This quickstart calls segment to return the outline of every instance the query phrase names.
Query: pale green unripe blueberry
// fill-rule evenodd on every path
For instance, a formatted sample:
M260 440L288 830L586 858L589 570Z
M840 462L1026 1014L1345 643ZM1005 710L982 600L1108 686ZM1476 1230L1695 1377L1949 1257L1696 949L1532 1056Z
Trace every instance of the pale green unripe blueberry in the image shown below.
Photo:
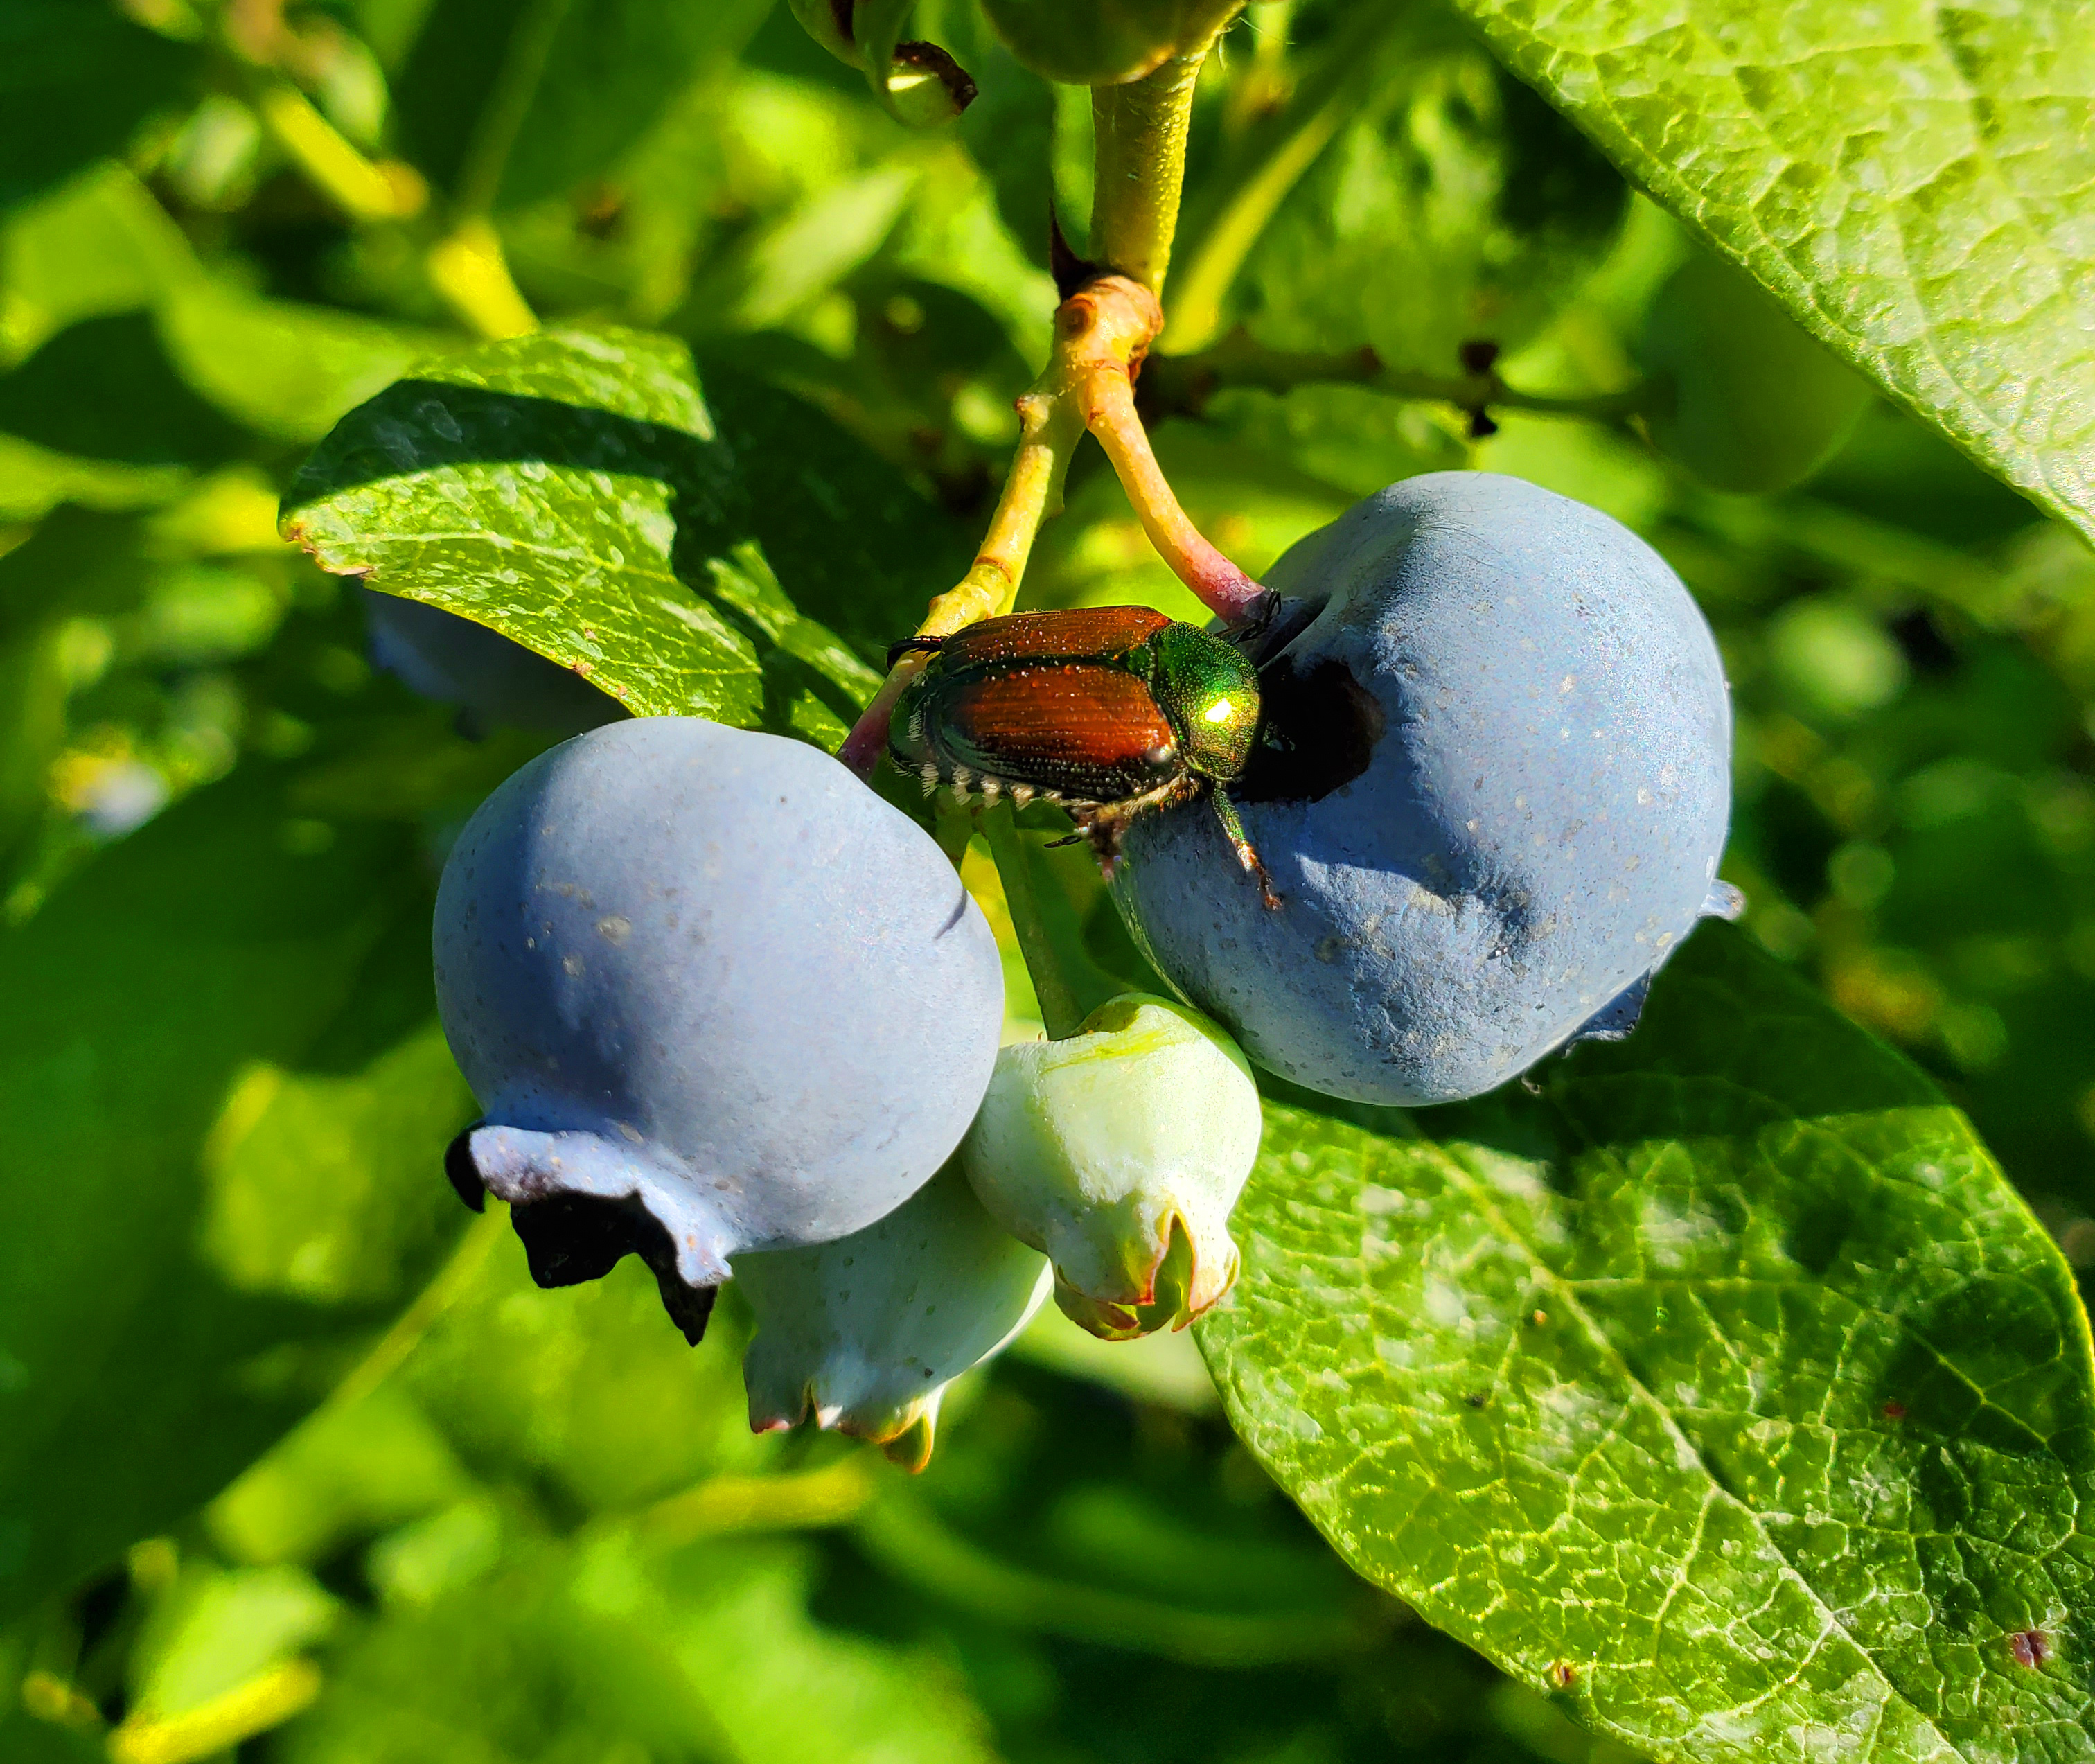
M985 1099L960 1152L960 1163L981 1201L1007 1231L1046 1253L1055 1267L1056 1304L1077 1323L1104 1339L1128 1339L1169 1324L1180 1327L1218 1300L1235 1281L1239 1257L1226 1222L1256 1160L1263 1121L1257 1089L1243 1055L1215 1022L1188 1008L1151 995L1127 993L1107 1002L1065 1040L1019 1043L1002 1048Z
M808 36L839 60L866 73L876 100L898 120L912 128L929 128L950 121L962 113L978 95L974 81L943 48L926 41L899 40L900 32L914 0L790 0L791 11Z
M1050 1274L1041 1254L1014 1240L990 1217L955 1164L951 1163L886 1217L848 1236L809 1248L738 1255L734 1270L760 1326L743 1362L752 1431L788 1429L805 1419L880 1444L891 1459L915 1471L930 1457L941 1397L951 1381L1000 1350L1026 1324L1046 1297Z
M1655 297L1639 351L1661 396L1646 419L1653 444L1714 489L1758 494L1775 492L1799 483L1827 461L1850 433L1875 395L1868 383L1797 324L1748 277L1705 253L1683 264Z
M1123 83L1147 75L1172 55L1198 50L1242 8L1243 0L983 0L983 13L1017 59L1046 78L1062 83L1095 86Z

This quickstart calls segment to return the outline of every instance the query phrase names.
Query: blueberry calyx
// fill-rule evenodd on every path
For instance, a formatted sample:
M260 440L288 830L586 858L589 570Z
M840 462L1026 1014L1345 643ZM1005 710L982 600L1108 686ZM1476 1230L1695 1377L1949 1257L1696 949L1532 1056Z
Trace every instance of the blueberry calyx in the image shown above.
M629 1253L638 1255L654 1274L665 1310L694 1347L701 1342L719 1290L716 1285L687 1285L677 1270L676 1252L667 1230L636 1196L612 1199L579 1194L555 1194L542 1200L514 1204L510 1213L512 1227L523 1244L533 1280L542 1289L579 1284L602 1278Z
M448 1144L443 1157L444 1173L462 1202L474 1213L484 1212L486 1187L473 1158L471 1143L473 1133L486 1124L484 1120L473 1122Z
M688 1282L679 1269L676 1248L669 1232L638 1194L609 1196L555 1191L535 1198L511 1194L511 1225L524 1246L530 1275L541 1289L575 1285L602 1278L628 1254L638 1254L655 1274L665 1310L694 1347L701 1341L716 1296L717 1284ZM477 1213L483 1211L490 1186L474 1155L474 1137L486 1127L485 1121L474 1123L451 1141L444 1155L445 1174L464 1202Z

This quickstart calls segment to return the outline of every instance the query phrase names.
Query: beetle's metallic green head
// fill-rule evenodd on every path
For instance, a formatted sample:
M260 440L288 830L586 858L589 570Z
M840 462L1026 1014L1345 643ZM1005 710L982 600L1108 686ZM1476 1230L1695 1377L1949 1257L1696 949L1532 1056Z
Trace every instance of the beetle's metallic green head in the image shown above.
M1260 727L1261 696L1258 679L1252 664L1233 646L1196 625L1176 622L1157 632L1147 645L1152 652L1151 693L1178 737L1183 762L1192 772L1224 782L1238 777L1248 761Z

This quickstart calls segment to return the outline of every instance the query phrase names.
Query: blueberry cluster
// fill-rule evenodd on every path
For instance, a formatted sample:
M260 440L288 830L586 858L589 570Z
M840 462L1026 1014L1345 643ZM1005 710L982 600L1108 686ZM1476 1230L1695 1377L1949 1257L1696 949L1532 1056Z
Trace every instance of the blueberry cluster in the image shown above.
M653 1270L669 1315L697 1342L721 1283L738 1278L760 1325L746 1367L753 1426L817 1421L878 1440L902 1462L925 1461L945 1384L1004 1344L1044 1298L1061 1239L1012 1198L1032 1180L1039 1147L1018 1146L965 1172L954 1155L996 1076L1003 1119L1034 1101L1108 1143L1113 1123L1156 1112L1122 1183L1123 1204L1088 1221L1095 1244L1129 1232L1135 1251L1063 1270L1061 1291L1122 1308L1149 1298L1176 1219L1199 1219L1209 1246L1199 1297L1174 1299L1157 1321L1182 1320L1219 1294L1236 1260L1222 1224L1257 1152L1257 1103L1246 1069L1161 1000L1102 1017L1078 1042L1113 1094L1069 1095L1025 1069L1029 1048L998 1049L1004 1013L1001 965L989 926L933 840L834 760L801 743L684 717L617 721L555 747L515 773L481 805L453 847L438 895L433 950L439 1008L451 1047L485 1113L451 1147L446 1170L469 1205L501 1198L542 1286L592 1280L634 1253ZM1230 1138L1217 1191L1209 1091L1228 1084ZM1206 1052L1174 1057L1146 1028L1159 1013Z
M1008 1341L1051 1291L1067 1316L1108 1339L1187 1323L1228 1291L1239 1264L1227 1220L1258 1152L1261 1112L1249 1061L1327 1095L1405 1105L1477 1095L1583 1037L1627 1034L1652 976L1703 914L1736 907L1715 873L1728 819L1729 705L1710 632L1677 577L1640 540L1597 512L1512 478L1449 473L1399 483L1300 543L1272 572L1273 615L1226 643L1137 609L1013 618L932 655L896 709L893 745L933 786L1011 779L1062 802L1106 862L1130 930L1183 1003L1138 993L1113 999L1063 1039L1002 1048L1002 969L990 927L933 840L834 760L802 743L681 717L608 721L540 756L490 796L457 840L438 891L434 947L438 1002L451 1048L486 1113L453 1146L446 1168L468 1204L502 1198L542 1285L596 1278L630 1252L652 1268L670 1315L697 1341L720 1283L738 1278L760 1326L745 1368L754 1426L838 1426L922 1463L946 1383Z

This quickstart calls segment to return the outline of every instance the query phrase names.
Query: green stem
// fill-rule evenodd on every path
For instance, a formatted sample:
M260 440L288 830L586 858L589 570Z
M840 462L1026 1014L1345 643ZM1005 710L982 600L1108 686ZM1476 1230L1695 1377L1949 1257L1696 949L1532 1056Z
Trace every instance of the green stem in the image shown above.
M1252 0L1246 10L1252 50L1233 70L1222 124L1226 138L1234 142L1254 125L1283 108L1290 85L1288 72L1289 38L1297 0Z
M1013 926L1042 1011L1044 1026L1051 1040L1065 1039L1076 1032L1086 1015L1075 988L1068 978L1043 908L1010 805L1000 804L982 816L983 830L1000 875Z
M1463 409L1501 409L1610 423L1619 422L1644 410L1648 407L1651 389L1643 381L1616 393L1564 395L1522 393L1508 385L1495 374L1458 378L1386 368L1369 382L1389 395L1408 400L1451 403Z
M320 1407L329 1411L346 1410L370 1395L405 1362L429 1331L471 1287L494 1244L501 1237L507 1209L501 1213L484 1213L467 1228L446 1264L358 1365L324 1399Z
M427 201L428 189L419 176L403 164L372 162L335 129L307 98L287 81L257 79L250 91L253 107L272 138L311 185L324 194L348 217L362 224L409 218L420 211Z
M1315 77L1304 84L1278 124L1283 132L1265 147L1262 158L1244 174L1228 181L1229 198L1200 236L1169 311L1165 342L1181 354L1206 346L1222 332L1224 301L1248 257L1284 198L1361 106L1374 62L1370 46L1390 20L1385 9L1364 7L1326 50Z
M1145 77L1124 85L1096 88L1093 94L1095 148L1094 194L1089 247L1093 261L1161 294L1178 216L1192 102L1197 78L1214 40L1211 37L1195 48L1172 56Z
M872 1560L898 1579L986 1620L1020 1630L1112 1644L1212 1669L1237 1669L1329 1658L1363 1649L1375 1639L1371 1620L1348 1608L1241 1612L1195 1610L1103 1587L1065 1581L1004 1561L949 1529L924 1501L890 1484L855 1522L852 1535Z
M680 1548L701 1538L732 1533L820 1528L847 1523L860 1514L875 1493L873 1474L865 1452L857 1451L819 1468L779 1474L719 1474L656 1502L638 1514L611 1515L595 1522L589 1530L599 1535L625 1530L636 1534L653 1550Z
M455 211L464 216L486 216L494 208L507 163L539 88L571 0L529 0L509 37L494 86L480 110L455 185Z
M1152 356L1146 367L1141 388L1144 409L1156 417L1174 414L1199 416L1215 393L1230 387L1251 387L1282 393L1299 384L1339 382L1362 385L1400 399L1448 403L1464 411L1507 410L1614 423L1646 410L1652 390L1645 382L1610 394L1566 395L1528 394L1509 386L1495 372L1448 377L1386 368L1370 348L1331 354L1301 353L1269 350L1240 330L1199 353Z

